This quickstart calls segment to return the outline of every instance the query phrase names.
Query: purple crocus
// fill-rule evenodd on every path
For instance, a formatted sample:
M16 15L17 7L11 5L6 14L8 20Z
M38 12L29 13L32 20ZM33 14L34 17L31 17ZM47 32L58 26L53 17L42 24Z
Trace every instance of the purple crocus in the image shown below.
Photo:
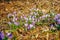
M0 35L0 40L2 40L1 36Z
M60 24L60 14L57 14L54 19L57 23L58 24Z
M35 18L35 17L33 16L31 17L34 22Z
M11 33L7 33L7 36L8 38L12 38L13 37Z
M0 38L4 39L2 38L4 38L4 33L2 32L0 32Z
M51 30L54 26L53 24L50 24L50 25Z
M60 14L57 14L57 16L56 14L54 19L57 20L60 18Z
M57 23L60 24L60 19L59 20L58 18Z

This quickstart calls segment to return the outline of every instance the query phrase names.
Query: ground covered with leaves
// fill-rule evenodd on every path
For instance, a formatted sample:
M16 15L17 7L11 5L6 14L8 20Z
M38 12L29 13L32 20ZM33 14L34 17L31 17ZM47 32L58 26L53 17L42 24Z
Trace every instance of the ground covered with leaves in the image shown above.
M60 40L60 0L1 0L0 3L0 40Z

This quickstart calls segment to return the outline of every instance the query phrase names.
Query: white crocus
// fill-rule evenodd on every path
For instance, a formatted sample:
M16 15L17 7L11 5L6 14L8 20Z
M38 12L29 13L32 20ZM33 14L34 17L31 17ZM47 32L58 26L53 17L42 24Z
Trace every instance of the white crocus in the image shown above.
M26 24L23 25L28 26L27 22Z
M10 35L12 33L7 33L7 35Z
M30 24L29 27L32 28L33 26L33 24Z

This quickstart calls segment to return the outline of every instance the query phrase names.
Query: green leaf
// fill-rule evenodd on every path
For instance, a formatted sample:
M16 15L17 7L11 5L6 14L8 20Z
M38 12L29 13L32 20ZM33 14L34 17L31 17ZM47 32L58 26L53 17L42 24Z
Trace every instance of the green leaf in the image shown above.
M36 24L37 26L42 25L42 24L41 20L40 22L36 22Z
M55 23L55 20L52 19L51 22L54 23Z
M31 24L32 22L32 20L28 20L28 24Z
M24 31L27 31L27 28L24 28Z
M52 12L49 13L49 14L52 19L56 14Z
M57 24L56 26L57 30L60 30L60 24Z
M36 22L37 27L39 25L41 24L38 22Z
M16 37L14 35L13 40L16 40Z
M14 24L11 24L10 26L12 30L12 32L16 30L18 28L20 28Z
M42 11L37 10L39 11L38 12L39 16L42 16L43 15Z
M34 27L32 27L31 30L34 30Z
M39 15L36 15L36 18L39 18Z
M24 25L24 21L23 23L21 19L20 21L20 25L18 26L22 27Z
M56 32L56 30L51 29L52 32Z

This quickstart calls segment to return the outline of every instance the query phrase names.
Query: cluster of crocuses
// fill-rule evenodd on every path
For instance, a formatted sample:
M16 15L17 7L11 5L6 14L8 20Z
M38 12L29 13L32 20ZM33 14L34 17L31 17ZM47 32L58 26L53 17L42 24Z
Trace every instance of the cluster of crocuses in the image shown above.
M8 14L8 18L11 18L10 22L8 22L9 25L13 24L15 28L22 27L24 27L28 29L35 28L37 24L37 26L39 26L44 24L44 23L51 26L51 27L54 26L58 25L59 23L60 25L60 14L56 14L52 12L50 13L44 14L41 10L38 9L32 10L31 13L30 12L28 16L27 16L23 14L24 15L19 17L19 18L15 15L19 13L15 12L11 13L13 14ZM55 25L53 25L53 24L54 24Z
M0 40L8 40L8 38L12 38L13 37L12 33L8 32L8 34L7 32L5 36L4 32L0 31Z

